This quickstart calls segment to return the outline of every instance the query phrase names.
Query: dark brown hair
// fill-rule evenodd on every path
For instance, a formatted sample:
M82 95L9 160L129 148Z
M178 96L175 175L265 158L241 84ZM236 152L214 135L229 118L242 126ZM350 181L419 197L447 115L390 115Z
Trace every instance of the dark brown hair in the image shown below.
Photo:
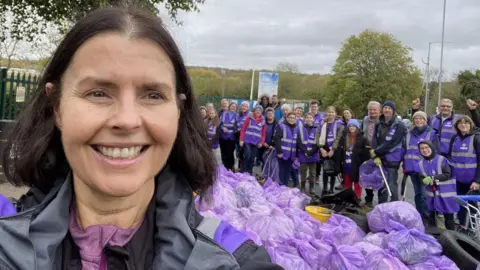
M343 112L347 110L348 111L350 112L352 119L355 119L355 116L353 111L349 108L345 108L342 112L342 116L341 117L345 124L348 124L345 118L344 119L344 114Z
M177 137L167 162L171 170L177 175L186 179L195 192L202 194L215 182L215 164L211 150L205 142L207 137L195 98L190 80L183 59L177 46L161 20L152 14L138 9L105 8L94 11L78 22L68 33L58 47L49 62L29 103L23 111L11 131L4 149L2 164L7 178L14 185L36 186L44 192L48 192L57 178L65 176L70 169L63 150L60 133L55 124L54 115L54 109L59 103L61 95L61 83L62 77L79 47L91 38L99 34L109 32L126 34L132 39L148 39L154 42L166 52L174 66L176 82L177 101L180 112ZM57 87L47 96L44 89L47 82L53 83Z

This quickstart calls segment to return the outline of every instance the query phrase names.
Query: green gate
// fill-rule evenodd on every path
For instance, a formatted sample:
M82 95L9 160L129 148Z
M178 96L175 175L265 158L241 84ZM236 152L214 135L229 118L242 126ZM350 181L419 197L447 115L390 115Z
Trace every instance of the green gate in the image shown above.
M13 120L25 105L32 92L36 89L39 77L37 74L33 74L26 71L18 70L0 69L0 119L4 119Z

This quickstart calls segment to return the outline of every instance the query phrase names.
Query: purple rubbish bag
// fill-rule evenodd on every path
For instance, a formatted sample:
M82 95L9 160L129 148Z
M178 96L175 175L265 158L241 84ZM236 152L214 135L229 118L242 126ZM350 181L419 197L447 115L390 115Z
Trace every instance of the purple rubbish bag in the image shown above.
M435 269L436 270L460 270L452 260L445 256L431 256L429 257L428 257L421 263L410 265L407 267L411 270L423 270L427 269L431 270Z
M262 173L262 176L266 179L273 179L273 181L278 181L279 179L279 166L277 157L275 149L271 152L265 151L262 157L263 159L264 165Z
M417 230L417 229L393 231L384 237L383 245L390 253L394 255L404 263L408 265L423 262L428 256L440 256L442 253L442 247L435 238Z
M373 233L369 232L363 239L363 241L368 242L375 245L379 247L382 247L383 243L383 240L387 234L388 233L381 232L377 233Z
M380 249L372 252L367 256L366 257L366 264L368 265L368 269L374 270L378 269L387 270L408 270L409 268L398 259L394 256L392 255L388 252Z
M332 243L332 249L330 253L326 256L322 264L324 269L329 270L347 269L350 270L364 270L366 266L366 262L361 250L355 247L346 245L342 245L338 246Z
M369 242L363 241L362 241L354 244L353 246L360 249L361 250L363 255L366 256L370 254L372 252L377 250L381 250L381 248Z
M288 245L296 247L300 255L313 269L317 269L318 267L319 259L318 261L319 254L316 249L316 248L312 246L309 242L310 241L304 241L292 238L287 240Z
M359 172L360 185L365 188L369 189L378 190L384 187L383 177L381 173L380 168L374 163L372 159L370 159L362 164L360 167ZM383 171L385 175L386 178L387 176L387 170L383 168Z
M362 241L363 237L365 237L365 233L356 225L356 223L347 217L341 215L333 214L326 223L319 227L316 234L317 238L323 239L325 236L332 237L332 239L336 245L352 245L357 242Z
M423 224L421 216L415 208L414 206L407 202L396 201L377 205L372 211L367 214L368 222L369 227L372 232L389 232L403 228L410 229L414 228L424 233L425 229Z
M272 260L272 262L277 264L283 267L284 269L289 270L313 270L303 258L301 258L299 254L294 254L287 252L286 252L281 248L267 248L267 250Z
M257 214L251 215L246 223L246 227L254 231L259 235L262 240L265 240L269 238L278 239L285 239L290 238L294 236L294 223L289 217L284 214L282 210L274 207L269 215L261 214Z

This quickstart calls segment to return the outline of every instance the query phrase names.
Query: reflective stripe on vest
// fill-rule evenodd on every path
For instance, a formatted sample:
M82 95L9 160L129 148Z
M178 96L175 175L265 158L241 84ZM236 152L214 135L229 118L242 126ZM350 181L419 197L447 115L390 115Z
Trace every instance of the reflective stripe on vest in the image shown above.
M410 131L409 133L408 131L406 138L406 142L407 150L418 150L418 145L416 144L411 144L412 135L412 131ZM433 132L433 130L429 130L431 131L428 131L425 137L425 140L431 140L431 136Z
M455 192L448 192L442 193L437 190L436 192L435 190L435 195L433 192L429 191L425 191L425 195L429 197L439 196L443 198L456 197L457 195L457 193Z
M439 157L437 160L436 169L437 171L431 174L441 174L442 172L442 164L445 159L443 156L439 156ZM424 167L424 164L425 160L421 160L419 164L421 174L425 177L431 176L433 175L428 175Z
M451 157L462 157L475 158L476 156L476 154L474 150L474 135L472 135L469 142L468 151L466 152L457 152L452 149ZM458 139L462 139L459 137L457 137L456 140Z

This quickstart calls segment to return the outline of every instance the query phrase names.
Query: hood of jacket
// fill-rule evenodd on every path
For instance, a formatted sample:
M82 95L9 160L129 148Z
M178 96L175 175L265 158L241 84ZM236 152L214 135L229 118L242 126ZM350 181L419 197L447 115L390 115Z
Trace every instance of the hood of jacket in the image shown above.
M193 192L186 180L176 175L166 166L156 177L155 195L153 199L155 204L155 224L154 247L155 253L153 269L222 269L226 264L228 269L239 269L234 257L212 241L197 240L197 232L196 227L200 222L202 218L194 208ZM70 174L66 179L58 178L53 188L40 203L13 216L0 218L0 269L57 269L53 266L60 265L62 243L68 231L70 215L69 207L73 197L72 178Z
M433 159L436 155L436 149L432 142L433 141L427 140L423 141L421 141L418 145L418 147L421 154L420 147L420 145L425 144L426 144L431 148L432 154L431 152L430 156L423 156L423 153L422 155L425 159L429 160Z

